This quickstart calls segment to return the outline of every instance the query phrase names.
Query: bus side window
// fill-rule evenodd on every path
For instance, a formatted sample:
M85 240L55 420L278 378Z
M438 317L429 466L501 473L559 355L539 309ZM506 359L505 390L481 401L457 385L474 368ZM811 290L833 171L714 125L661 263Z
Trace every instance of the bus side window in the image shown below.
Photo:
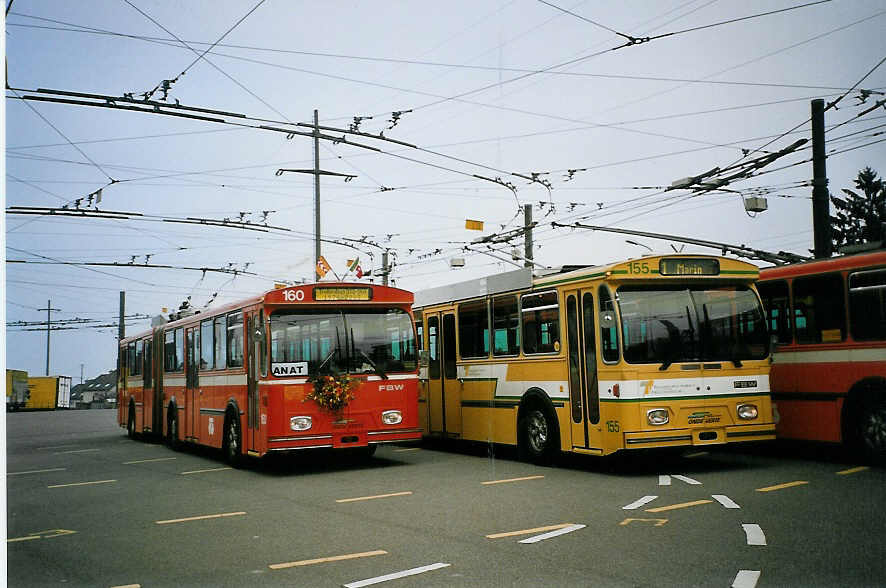
M175 345L175 334L173 330L169 330L164 333L164 371L169 372L175 371L176 364L175 353L176 350Z
M489 356L489 335L488 312L486 301L482 300L458 305L458 331L459 355L463 358L484 358Z
M200 342L200 370L208 370L213 369L213 324L211 320L204 320L200 326L201 333Z
M142 374L143 360L143 341L140 340L135 343L135 355L133 368L131 373L134 375L138 375Z
M523 351L528 354L560 352L558 292L552 291L539 293L527 294L522 297Z
M175 340L175 367L174 371L184 371L184 332L183 328L177 328L175 331L174 342Z
M152 387L153 362L152 343L150 339L146 339L144 342L144 363L143 367L144 381L144 388Z
M770 333L776 335L779 344L790 344L792 340L790 314L789 295L787 282L779 280L770 282L758 282L757 287L765 310L766 320Z
M227 351L227 367L243 367L243 317L242 312L238 311L227 315L227 335L226 339Z
M614 304L609 290L605 285L601 285L599 289L599 306L600 314L599 319L600 325L601 347L600 354L604 362L609 363L615 363L619 361L618 338L618 331Z
M846 334L844 289L842 276L838 274L797 278L793 282L793 302L798 343L831 343L843 341Z
M439 318L435 316L428 318L428 339L429 361L429 378L434 379L440 379L439 338Z
M219 316L214 319L214 369L224 369L226 366L226 316Z
M849 275L849 300L851 331L853 338L857 340L886 340L886 269L871 270L855 272Z
M492 304L493 338L493 352L494 356L511 355L517 355L519 351L519 316L517 300L516 296L504 296L493 299Z

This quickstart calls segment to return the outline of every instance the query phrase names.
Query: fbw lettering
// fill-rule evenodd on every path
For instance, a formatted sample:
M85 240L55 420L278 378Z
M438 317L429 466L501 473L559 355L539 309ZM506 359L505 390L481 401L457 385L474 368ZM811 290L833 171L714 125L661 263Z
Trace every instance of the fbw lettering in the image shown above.
M405 384L381 384L378 389L380 391L401 391L405 388Z

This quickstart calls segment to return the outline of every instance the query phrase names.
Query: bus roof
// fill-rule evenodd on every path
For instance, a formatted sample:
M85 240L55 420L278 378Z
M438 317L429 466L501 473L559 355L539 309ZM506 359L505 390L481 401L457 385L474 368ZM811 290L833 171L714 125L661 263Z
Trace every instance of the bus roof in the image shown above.
M765 268L761 270L760 280L765 280L848 270L862 267L886 265L886 250L881 250L814 260L798 263Z
M247 298L220 305L204 311L198 310L165 323L159 326L123 338L122 343L144 338L159 329L165 329L171 326L175 327L199 321L209 317L221 315L242 308L262 304L288 304L283 298L285 291L296 290L308 290L312 291L316 288L332 290L371 289L376 295L369 297L379 303L412 304L412 292L397 288L368 283L342 282L318 282L273 289ZM367 303L367 301L348 299L330 299L325 301L317 300L306 296L303 303L324 305L338 304L346 300L350 303L356 304Z
M632 277L662 279L659 270L661 260L687 261L696 260L715 260L719 262L719 269L716 275L672 275L676 278L702 279L707 278L737 278L750 281L758 278L759 268L753 264L729 258L706 255L676 254L672 255L653 255L600 265L581 267L575 270L573 265L566 271L547 273L541 276L533 276L530 269L526 268L420 291L415 293L415 308L421 308L432 305L533 288L553 287L565 283L594 279L612 276L616 279ZM641 271L632 273L631 264L637 264Z

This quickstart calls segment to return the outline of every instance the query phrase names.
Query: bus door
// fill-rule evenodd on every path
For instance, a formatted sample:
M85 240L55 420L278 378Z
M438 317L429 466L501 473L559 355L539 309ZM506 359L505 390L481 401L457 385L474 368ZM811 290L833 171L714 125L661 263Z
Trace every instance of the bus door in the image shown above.
M461 384L457 378L456 355L456 341L455 316L451 311L442 313L429 313L425 315L429 349L428 390L428 408L430 415L430 432L456 436L461 434Z
M442 334L439 313L427 313L426 318L426 325L429 357L428 372L428 378L426 386L427 398L427 406L429 414L429 432L443 434L443 387L441 353L441 346Z
M443 428L445 436L461 436L461 410L462 385L458 378L456 359L456 336L455 315L450 312L442 314L442 338L441 345L443 404L444 408L443 415Z
M262 353L261 349L264 336L263 325L260 312L250 312L247 317L246 345L247 363L247 428L245 439L247 451L262 451L261 438L262 420L266 420L267 416L261 414L261 405L259 397L259 363Z
M598 385L594 296L592 292L575 290L566 293L569 382L571 412L570 418L573 447L596 449L602 448L603 435L598 426L600 419L600 410Z
M198 368L199 346L199 326L187 328L185 333L186 343L186 371L185 408L183 428L183 435L185 440L195 440L199 438L199 373Z
M152 430L155 435L162 436L163 432L163 369L164 337L162 329L157 329L154 334L154 339L153 346L155 357L153 362L154 378L154 385L153 389L151 410L152 414Z

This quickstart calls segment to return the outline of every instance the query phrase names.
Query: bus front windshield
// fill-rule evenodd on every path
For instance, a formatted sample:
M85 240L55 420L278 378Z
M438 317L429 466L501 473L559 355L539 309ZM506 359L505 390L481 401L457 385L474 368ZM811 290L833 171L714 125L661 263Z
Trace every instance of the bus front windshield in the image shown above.
M275 311L270 317L272 370L275 375L365 374L376 374L384 378L387 373L416 370L416 355L414 331L410 316L401 309L352 309L339 311L319 310L287 310Z
M630 363L660 363L663 370L675 362L698 361L730 361L739 367L742 360L762 359L767 356L767 336L761 304L754 291L745 286L706 287L702 285L684 286L679 287L645 286L625 286L618 289L617 294L623 334L625 360Z

